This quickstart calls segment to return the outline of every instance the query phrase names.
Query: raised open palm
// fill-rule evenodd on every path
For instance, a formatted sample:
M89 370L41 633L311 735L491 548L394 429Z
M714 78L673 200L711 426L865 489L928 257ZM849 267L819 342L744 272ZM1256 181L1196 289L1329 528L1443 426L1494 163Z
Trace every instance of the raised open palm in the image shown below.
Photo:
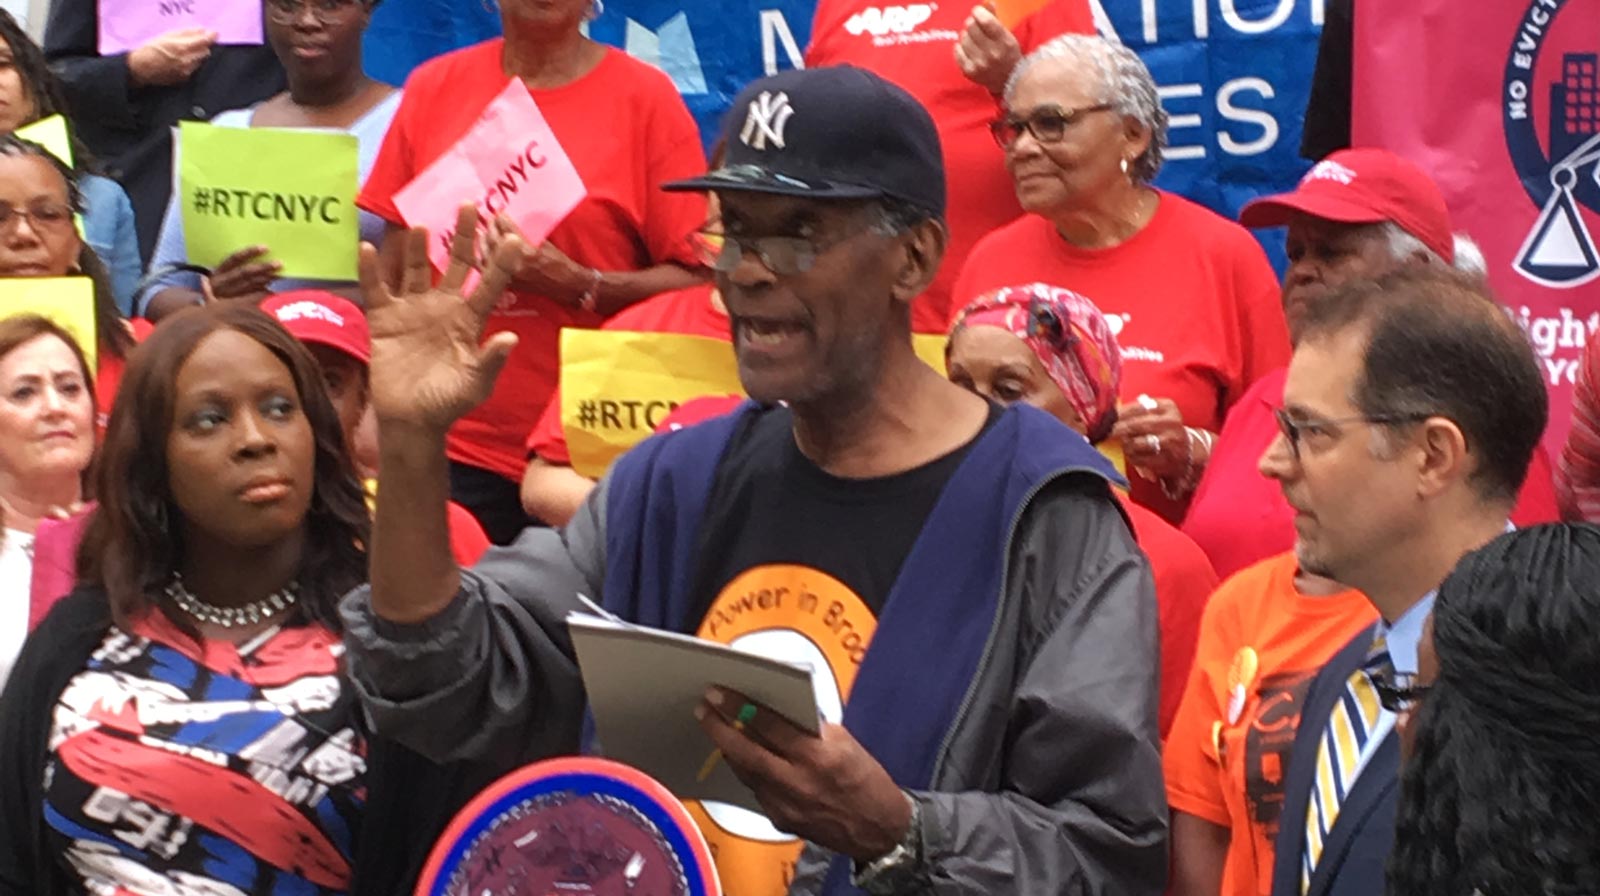
M378 420L443 430L489 396L498 374L517 340L514 333L500 332L482 342L485 321L510 281L524 248L515 238L501 243L485 263L481 280L468 294L462 291L472 268L477 225L477 212L470 203L459 210L447 270L437 286L433 285L427 250L428 232L415 227L405 235L400 288L391 291L379 275L376 249L363 245L360 263L360 279L371 331L371 398Z

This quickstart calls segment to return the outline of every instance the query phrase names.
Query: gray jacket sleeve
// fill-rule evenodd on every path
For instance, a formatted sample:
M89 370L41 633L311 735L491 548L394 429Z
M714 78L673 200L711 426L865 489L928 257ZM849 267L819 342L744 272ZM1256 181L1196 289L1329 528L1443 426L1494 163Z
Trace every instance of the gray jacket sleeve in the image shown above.
M1166 884L1167 814L1157 728L1158 630L1152 573L1105 487L1080 481L1053 482L1026 511L1008 561L1009 592L1001 624L1015 624L1013 639L996 638L966 720L956 729L932 792L914 793L922 808L921 833L928 891L937 894L1033 893L1159 896Z
M510 768L536 759L578 751L585 700L565 623L568 612L580 608L576 593L599 599L603 567L603 489L597 488L566 530L528 529L510 546L489 550L475 567L461 572L461 589L445 610L425 622L400 626L374 614L367 585L355 590L342 603L349 675L376 731L436 761L479 760Z

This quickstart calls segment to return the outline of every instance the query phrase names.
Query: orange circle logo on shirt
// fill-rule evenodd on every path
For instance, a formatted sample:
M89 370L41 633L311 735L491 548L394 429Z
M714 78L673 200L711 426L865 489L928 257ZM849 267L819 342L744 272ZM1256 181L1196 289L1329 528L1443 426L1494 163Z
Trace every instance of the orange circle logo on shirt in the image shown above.
M697 631L697 636L754 653L810 666L820 716L828 722L838 723L861 661L876 629L876 617L861 598L836 578L810 567L790 564L772 564L751 568L729 582L710 606ZM689 803L689 808L711 847L727 892L751 896L782 896L791 881L802 843L775 828L763 815L718 803Z

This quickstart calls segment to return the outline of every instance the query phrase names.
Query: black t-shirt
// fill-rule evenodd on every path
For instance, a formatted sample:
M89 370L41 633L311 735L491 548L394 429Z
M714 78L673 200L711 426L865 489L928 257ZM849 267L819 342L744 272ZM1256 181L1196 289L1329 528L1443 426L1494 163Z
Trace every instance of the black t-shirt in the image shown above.
M951 476L977 440L998 418L1000 409L993 404L980 435L949 454L902 473L874 479L844 479L828 474L800 452L792 431L792 412L779 406L751 414L732 437L716 475L700 537L700 560L695 593L701 603L692 618L701 619L715 598L736 578L753 567L779 565L809 568L837 580L854 593L875 617L880 613L904 561Z

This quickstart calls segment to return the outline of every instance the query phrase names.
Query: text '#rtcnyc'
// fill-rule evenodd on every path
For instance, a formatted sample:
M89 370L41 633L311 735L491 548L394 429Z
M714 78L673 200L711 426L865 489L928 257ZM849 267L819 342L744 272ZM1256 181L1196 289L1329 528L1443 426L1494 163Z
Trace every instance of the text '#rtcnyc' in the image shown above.
M578 404L577 424L584 429L633 430L654 431L665 417L678 407L677 402L657 400L639 400L585 399Z
M479 229L485 228L492 218L508 208L512 200L530 180L533 172L545 166L548 160L536 140L528 143L520 153L512 158L501 173L477 202ZM448 249L454 238L454 227L440 234L441 243Z
M294 194L197 186L194 190L190 200L193 211L201 215L270 221L337 224L341 220L339 212L343 200L333 196Z

